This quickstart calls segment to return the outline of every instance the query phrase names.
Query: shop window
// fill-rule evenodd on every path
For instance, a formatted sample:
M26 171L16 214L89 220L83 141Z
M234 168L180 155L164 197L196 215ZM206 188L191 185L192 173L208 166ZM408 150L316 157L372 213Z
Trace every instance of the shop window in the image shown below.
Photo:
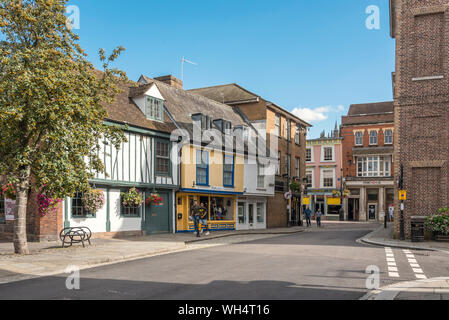
M351 196L356 196L360 195L360 189L350 189L350 192Z
M81 192L77 192L73 198L71 198L71 213L73 218L94 218L97 216L96 215L89 212L85 209L83 203L82 199L83 197L83 193Z
M334 215L339 215L339 213L341 206L339 205L328 205L328 210L327 214Z
M238 218L239 224L246 224L245 204L246 203L240 202L239 202L238 205Z
M210 214L210 220L219 221L230 221L234 220L234 200L228 198L218 197L213 197L212 199L211 197Z
M0 191L0 224L4 224L6 221L6 213L5 204L5 200L2 193Z
M258 203L257 206L257 223L264 223L265 219L265 207L264 203Z

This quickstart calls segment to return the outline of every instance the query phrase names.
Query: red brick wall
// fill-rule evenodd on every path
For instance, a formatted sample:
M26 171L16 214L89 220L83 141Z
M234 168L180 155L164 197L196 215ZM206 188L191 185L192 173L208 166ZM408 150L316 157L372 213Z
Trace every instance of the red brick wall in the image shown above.
M363 142L363 146L358 147L371 147L369 144L369 130L374 129L379 129L378 138L378 143L375 147L381 147L386 146L390 147L393 145L384 145L384 129L390 129L394 127L394 123L389 124L371 125L361 125L343 126L341 129L341 134L343 138L342 148L343 150L342 156L343 164L343 172L344 176L348 176L355 177L357 174L357 167L353 157L353 148L357 148L355 145L355 135L354 131L361 130L365 130L364 135ZM349 165L349 159L352 162ZM362 122L363 118L364 117L360 117ZM394 137L392 142L395 143ZM393 168L391 173L393 175Z

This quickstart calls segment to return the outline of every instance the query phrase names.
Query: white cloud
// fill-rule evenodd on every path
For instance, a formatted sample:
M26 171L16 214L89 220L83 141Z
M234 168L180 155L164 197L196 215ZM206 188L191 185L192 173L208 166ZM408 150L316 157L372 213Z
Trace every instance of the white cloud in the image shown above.
M332 112L339 112L344 111L347 109L342 105L340 105L336 108L335 108L331 106L325 106L314 108L295 108L292 112L293 114L307 122L318 122L325 121L329 118L328 114Z

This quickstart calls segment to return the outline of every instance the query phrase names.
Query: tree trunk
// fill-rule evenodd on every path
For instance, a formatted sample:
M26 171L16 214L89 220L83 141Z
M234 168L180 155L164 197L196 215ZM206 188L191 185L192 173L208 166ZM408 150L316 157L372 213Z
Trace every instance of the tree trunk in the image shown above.
M28 166L21 171L19 177L19 182L15 185L16 193L16 207L15 211L14 232L14 249L16 254L25 255L29 255L28 243L27 243L26 220L27 208L29 185L30 187L30 167Z

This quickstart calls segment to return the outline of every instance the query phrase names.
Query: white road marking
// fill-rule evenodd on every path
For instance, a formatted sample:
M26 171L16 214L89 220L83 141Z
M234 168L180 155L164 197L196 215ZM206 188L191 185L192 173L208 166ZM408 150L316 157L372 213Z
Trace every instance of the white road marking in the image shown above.
M396 267L388 267L389 272L398 272L398 268Z
M408 261L412 269L415 274L415 277L418 279L427 279L427 278L424 273L423 270L418 263L413 253L409 250L403 250L403 251L406 255L408 259Z
M399 278L400 276L398 272L398 270L395 258L394 259L394 254L391 248L386 247L385 249L387 265L388 265L388 273L390 278Z

